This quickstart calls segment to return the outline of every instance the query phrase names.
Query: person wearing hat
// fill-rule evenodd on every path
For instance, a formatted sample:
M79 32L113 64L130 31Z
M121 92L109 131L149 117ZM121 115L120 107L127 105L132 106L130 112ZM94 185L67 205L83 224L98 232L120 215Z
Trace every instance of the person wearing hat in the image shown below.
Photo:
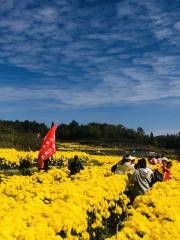
M122 158L122 160L114 165L111 169L112 172L120 174L124 174L133 170L134 170L134 164L132 164L132 161L136 160L134 159L136 158L130 155L127 156Z
M161 156L163 157L159 157L157 160L158 163L161 164L162 164L163 161L168 161L168 158L163 155Z
M135 159L136 158L130 155L129 155L126 157L127 161L126 163L125 161L125 167L126 165L129 169L133 170L131 169L134 169L135 164L134 163Z

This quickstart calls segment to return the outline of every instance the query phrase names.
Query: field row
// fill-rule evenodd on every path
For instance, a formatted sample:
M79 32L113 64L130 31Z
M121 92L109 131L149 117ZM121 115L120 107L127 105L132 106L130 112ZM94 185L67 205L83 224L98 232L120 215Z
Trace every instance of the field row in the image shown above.
M120 160L120 158L116 156L106 156L92 155L82 152L69 152L57 151L54 155L50 160L50 164L56 166L65 166L67 165L69 160L73 159L76 154L85 165L92 165L111 164L116 162ZM0 149L0 169L12 169L19 168L22 164L23 160L25 160L29 162L29 166L37 166L38 151L34 152L32 151L28 152L22 151L18 151L14 149Z

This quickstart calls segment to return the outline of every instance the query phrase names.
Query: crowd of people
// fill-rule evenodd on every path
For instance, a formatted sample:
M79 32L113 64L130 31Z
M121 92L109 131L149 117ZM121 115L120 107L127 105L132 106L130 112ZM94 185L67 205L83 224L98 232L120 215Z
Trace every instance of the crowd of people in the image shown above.
M131 200L133 201L136 196L143 194L152 187L153 184L159 181L167 181L171 179L172 177L171 170L170 170L172 166L172 162L168 160L169 159L164 156L160 157L159 156L155 157L149 157L148 160L148 164L145 158L143 158L139 159L137 163L135 163L135 157L129 155L124 157L123 157L121 161L112 166L111 171L118 174L123 174L127 173L128 174L129 182L129 188L128 193ZM152 167L154 170L151 169L151 165L156 165Z
M152 187L153 184L159 181L167 181L171 179L172 177L171 169L172 165L172 162L168 160L169 159L164 156L160 157L149 157L147 161L145 158L141 158L137 162L135 157L130 155L126 155L128 156L125 156L118 162L112 166L111 171L116 174L126 174L128 175L129 183L129 193L132 197L133 198L139 195L143 194ZM73 159L68 163L68 167L70 174L70 175L74 175L78 173L82 170L84 169L83 165L77 155L75 155ZM44 169L42 170L48 171L49 167L49 159L47 159L44 163ZM151 168L152 165L153 171Z
M123 159L118 162L112 166L111 171L116 174L127 174L128 176L129 181L127 193L132 203L136 196L144 194L146 192L152 187L154 183L159 182L171 180L172 176L171 170L172 164L173 163L164 156L160 157L159 156L155 157L150 157L146 160L145 158L141 158L137 162L135 157L130 155L128 155L121 158ZM70 170L70 175L73 175L79 172L84 169L84 168L78 156L74 156L74 159L69 162L68 166L69 172Z
M137 162L135 157L131 155L127 155L122 158L119 162L112 166L111 171L117 174L128 174L129 182L129 195L132 200L137 196L143 194L155 183L159 181L167 181L171 179L172 175L170 170L172 166L172 162L167 159L164 155L160 157L161 156L150 156L148 159L148 165L145 158L141 158ZM38 169L48 171L49 167L49 160L52 155L56 152L55 137L55 133L58 126L53 121L50 129L44 138L39 152L38 159ZM84 169L83 165L77 155L75 155L73 160L69 161L68 166L69 171L70 175L74 175ZM151 169L150 165L155 165L153 168L154 170ZM158 166L156 169L156 165Z

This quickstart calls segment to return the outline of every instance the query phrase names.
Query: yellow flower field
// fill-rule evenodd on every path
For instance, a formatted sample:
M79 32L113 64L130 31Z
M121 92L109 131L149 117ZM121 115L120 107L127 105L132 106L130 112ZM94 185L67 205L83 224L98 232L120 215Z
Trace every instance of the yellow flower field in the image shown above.
M73 158L76 154L83 161L87 164L87 163L90 164L94 161L96 161L102 164L112 164L120 160L122 158L115 156L106 156L90 155L86 153L82 152L75 152L57 151L54 155L52 161L53 162L61 162L64 164L62 165L67 165L68 160ZM32 165L37 163L38 153L38 151L34 152L32 151L28 152L22 151L18 151L14 149L0 149L0 165L6 165L10 167L18 167L20 164L20 160L23 159L28 159L31 163Z
M132 208L127 211L129 215L127 221L125 221L123 227L119 233L111 238L108 238L108 240L142 240L140 239L149 240L161 240L180 239L180 216L179 212L180 208L180 163L175 163L172 170L173 174L173 178L170 182L157 183L153 186L151 190L144 195L136 198Z
M128 183L126 175L112 174L110 170L112 165L121 159L119 156L106 156L90 155L83 152L57 152L52 159L56 162L63 161L61 169L53 168L47 173L41 172L37 172L29 176L24 176L18 175L10 176L0 175L0 239L5 240L56 240L61 239L74 240L78 239L85 240L121 239L126 240L153 240L168 239L177 239L180 235L179 227L180 223L180 218L178 212L180 205L180 164L174 161L173 166L173 180L161 183L156 183L145 195L137 197L132 207L128 209L127 205L129 201L128 197L124 193ZM32 164L36 164L38 152L23 152L12 149L2 149L0 152L0 163L9 166L19 166L21 159L28 159ZM67 162L75 156L73 155L78 155L85 164L85 169L79 173L73 176L69 176L69 172L67 168ZM108 238L109 235L115 234L115 230L110 227L115 226L124 214L128 214L128 218L123 223L121 230L118 234Z
M1 202L0 207L0 239L28 239L35 239L39 240L44 239L89 239L97 236L97 229L103 229L105 227L103 222L110 217L112 213L119 215L125 210L128 199L123 193L126 187L127 177L118 175L112 175L110 171L111 164L119 158L104 157L110 165L104 165L100 167L96 166L88 166L78 174L70 178L66 167L59 169L54 168L47 173L36 173L31 176L19 176L5 177L1 174L0 195ZM10 165L14 163L18 165L21 158L30 159L33 163L37 157L37 152L18 152L14 149L10 150L6 149L1 151L1 157ZM88 161L92 158L95 160L103 161L101 156L93 157L87 154L79 152L65 152L63 153L57 152L54 158L65 162L76 155ZM121 204L118 204L119 200Z
M1 201L0 210L0 239L39 239L61 239L60 235L61 231L68 239L79 239L78 236L82 239L89 239L89 235L87 231L89 214L94 214L93 223L88 226L92 228L91 232L98 227L103 227L102 222L102 218L108 218L110 214L108 207L115 206L114 211L120 212L124 210L115 204L120 198L124 204L128 201L126 196L123 194L126 184L126 176L109 176L105 178L103 174L99 174L100 170L96 169L96 175L90 175L92 171L87 171L73 180L68 179L66 171L53 169L48 173L39 173L35 174L31 177L15 176L3 181L0 186L0 197Z

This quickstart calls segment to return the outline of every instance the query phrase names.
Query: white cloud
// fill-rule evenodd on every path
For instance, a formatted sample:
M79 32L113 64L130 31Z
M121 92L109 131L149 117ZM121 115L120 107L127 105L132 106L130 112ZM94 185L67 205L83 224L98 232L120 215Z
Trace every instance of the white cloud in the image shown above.
M179 32L180 28L180 21L178 21L174 24L175 30L176 28Z
M36 20L40 20L41 21L50 23L51 22L55 22L57 21L58 13L56 9L51 7L45 7L43 8L42 8L37 11L37 15L35 17Z
M172 97L180 97L179 91L180 87L179 80L180 76L179 63L179 57L175 50L178 45L178 39L179 21L175 23L170 13L161 9L156 1L140 1L128 0L113 6L118 16L114 15L111 20L104 13L109 10L103 6L103 11L99 14L101 8L93 7L80 9L74 2L70 5L68 1L52 1L52 4L43 4L39 6L28 8L26 2L12 1L4 1L0 11L9 11L9 14L0 19L0 33L2 30L2 36L0 39L0 62L27 69L28 71L42 74L41 80L54 77L60 86L65 85L63 91L60 87L50 89L44 84L40 91L38 80L36 86L30 89L24 88L16 88L4 86L0 99L4 101L30 99L35 99L39 100L51 98L57 100L61 104L72 106L99 106L105 104L110 104L119 105L129 103L137 103L145 101L152 101ZM69 85L65 82L68 81Z

